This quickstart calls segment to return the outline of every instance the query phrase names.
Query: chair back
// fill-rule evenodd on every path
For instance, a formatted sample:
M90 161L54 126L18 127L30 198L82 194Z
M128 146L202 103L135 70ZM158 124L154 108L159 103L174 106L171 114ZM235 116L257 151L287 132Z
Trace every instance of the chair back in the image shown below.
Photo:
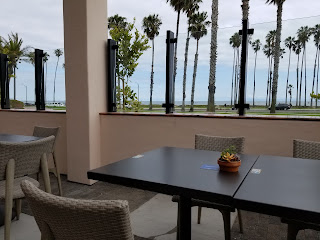
M0 181L5 179L6 168L7 164L10 159L15 159L15 178L21 177L26 175L38 173L40 168L40 162L41 156L45 153L49 153L52 151L52 147L55 139L54 135L49 137L38 140L26 142L19 143L5 142L0 142Z
M110 240L133 240L133 236L130 221L130 213L127 201L119 200L79 200L56 196L42 191L28 181L23 181L21 186L29 204L42 234L42 238L46 239L67 240L71 239L84 240L99 240L103 239Z
M245 138L243 137L229 137L211 136L196 134L195 137L195 149L206 150L213 151L217 151L221 152L227 148L231 147L229 146L234 146L238 154L242 154L243 153Z
M34 127L33 136L38 137L44 137L55 136L55 140L57 138L60 128L61 127L48 127L36 126ZM55 144L54 142L53 149L54 151L54 146Z
M320 160L320 142L309 141L303 140L293 140L293 157L296 158L313 159Z

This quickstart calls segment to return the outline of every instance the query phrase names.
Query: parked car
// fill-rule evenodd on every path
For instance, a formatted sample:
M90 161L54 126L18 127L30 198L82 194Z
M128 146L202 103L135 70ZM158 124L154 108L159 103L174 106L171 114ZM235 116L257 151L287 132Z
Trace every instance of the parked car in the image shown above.
M276 105L276 110L288 110L292 107L291 106L290 104L280 103ZM272 107L267 108L270 110L271 108Z

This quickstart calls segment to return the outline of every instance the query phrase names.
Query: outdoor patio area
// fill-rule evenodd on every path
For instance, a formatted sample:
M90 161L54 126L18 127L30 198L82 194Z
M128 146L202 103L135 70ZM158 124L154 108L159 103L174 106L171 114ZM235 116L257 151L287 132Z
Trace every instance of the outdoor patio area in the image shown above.
M176 234L177 204L171 202L171 197L147 191L101 182L88 186L67 181L66 176L62 176L63 189L66 197L82 199L108 200L120 199L129 201L133 231L135 236L135 240L144 240L148 239L161 240L176 240ZM282 223L279 218L266 215L243 211L244 234L239 233L238 219L234 213L231 220L233 224L231 233L232 239L247 240L286 240L287 225ZM193 207L192 235L192 239L197 240L208 240L212 239L219 240L224 240L222 219L221 214L217 210L207 209L203 211L202 220L200 225L196 223L196 209ZM36 224L31 211L26 201L23 201L22 215L20 220L12 223L12 230L13 235L11 239L18 240L40 239L40 232ZM312 230L305 230L298 233L297 240L301 240L320 239L320 233ZM58 189L55 177L51 176L52 190L53 194L58 194ZM0 229L0 240L3 236L3 226Z

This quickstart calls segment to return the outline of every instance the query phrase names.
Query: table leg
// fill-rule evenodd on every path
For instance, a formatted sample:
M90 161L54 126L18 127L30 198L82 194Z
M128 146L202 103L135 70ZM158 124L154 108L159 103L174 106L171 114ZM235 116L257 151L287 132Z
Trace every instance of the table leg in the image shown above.
M179 236L180 240L191 240L191 198L188 198L180 196L179 210L180 212L179 223L179 227L178 232L179 230Z

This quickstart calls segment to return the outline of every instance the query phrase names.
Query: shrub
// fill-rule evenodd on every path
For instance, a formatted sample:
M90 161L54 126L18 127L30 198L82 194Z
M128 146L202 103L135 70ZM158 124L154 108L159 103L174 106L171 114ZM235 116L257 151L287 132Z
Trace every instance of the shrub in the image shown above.
M24 109L24 103L20 101L16 100L10 100L10 108L17 109Z

